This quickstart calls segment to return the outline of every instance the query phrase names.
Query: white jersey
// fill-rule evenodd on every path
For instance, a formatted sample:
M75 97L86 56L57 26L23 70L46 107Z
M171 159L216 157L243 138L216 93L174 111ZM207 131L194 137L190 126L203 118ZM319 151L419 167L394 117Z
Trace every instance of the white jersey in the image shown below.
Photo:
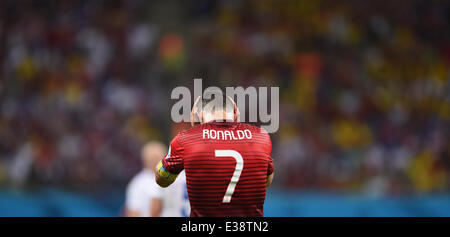
M162 217L188 217L190 214L190 206L187 191L185 171L182 171L177 178L171 185L166 188L162 188L163 192L163 200Z
M127 188L126 195L126 208L138 212L141 217L150 217L150 212L151 200L154 198L158 198L162 199L162 211L161 216L170 217L177 217L188 216L190 212L186 188L186 181L184 172L180 173L180 174L173 184L166 188L161 188L156 182L154 173L148 170L144 170L140 172L132 179Z

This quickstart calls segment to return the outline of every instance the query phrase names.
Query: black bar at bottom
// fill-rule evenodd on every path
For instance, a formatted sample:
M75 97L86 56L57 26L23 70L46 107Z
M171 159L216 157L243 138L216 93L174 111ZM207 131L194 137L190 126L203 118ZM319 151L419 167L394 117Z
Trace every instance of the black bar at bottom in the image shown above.
M12 229L17 233L21 231L35 231L40 234L52 232L63 234L79 234L83 235L97 233L102 235L108 232L116 235L120 234L131 236L139 232L143 232L145 236L183 236L187 234L198 236L202 235L247 235L280 237L284 233L289 233L289 236L312 236L325 233L334 234L340 233L353 235L359 233L361 237L369 234L383 236L396 232L400 234L411 232L416 234L420 231L424 231L427 235L435 231L445 231L439 233L447 233L450 223L450 218L332 218L297 218L282 217L278 218L0 218L0 230Z

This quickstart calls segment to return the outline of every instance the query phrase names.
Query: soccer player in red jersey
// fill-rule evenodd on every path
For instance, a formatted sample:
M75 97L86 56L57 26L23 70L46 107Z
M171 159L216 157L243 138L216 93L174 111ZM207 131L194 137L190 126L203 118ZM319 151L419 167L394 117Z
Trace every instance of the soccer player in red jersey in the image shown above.
M186 174L188 194L191 207L191 217L236 216L240 217L263 216L263 207L265 199L266 189L271 183L273 178L273 162L271 156L271 142L270 137L264 129L251 125L239 122L239 111L233 100L229 97L224 97L223 101L229 99L231 103L220 104L214 103L209 100L202 100L202 109L198 108L199 97L194 104L191 114L191 122L194 126L193 120L194 116L198 116L200 124L178 134L171 142L168 153L156 167L156 182L163 187L169 186L176 178L179 173L184 169Z

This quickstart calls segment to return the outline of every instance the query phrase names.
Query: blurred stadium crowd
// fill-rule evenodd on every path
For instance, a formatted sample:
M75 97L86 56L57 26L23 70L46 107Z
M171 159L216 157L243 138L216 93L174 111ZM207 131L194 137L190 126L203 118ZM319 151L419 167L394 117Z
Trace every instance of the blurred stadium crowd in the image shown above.
M271 135L273 142L273 156L276 166L275 186L283 189L353 191L381 195L450 191L450 144L449 139L450 93L450 4L446 1L345 1L323 0L278 1L270 0L236 1L163 1L158 3L141 0L119 1L22 1L2 0L0 6L0 182L2 186L58 185L85 189L123 186L140 168L139 152L142 144L151 139L159 139L168 143L176 130L170 118L170 92L177 85L192 85L193 78L203 78L208 84L223 86L280 86L280 131Z

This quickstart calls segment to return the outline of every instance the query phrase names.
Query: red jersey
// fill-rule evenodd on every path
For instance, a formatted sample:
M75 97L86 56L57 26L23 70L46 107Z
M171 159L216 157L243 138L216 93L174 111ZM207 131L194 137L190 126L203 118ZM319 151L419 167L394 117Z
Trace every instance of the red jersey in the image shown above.
M188 130L179 133L171 142L167 156L162 161L165 170L173 174L178 174L184 169L186 174L188 195L191 207L191 217L230 216L263 216L263 207L265 199L267 176L273 172L273 162L271 156L271 142L270 137L264 129L244 123L234 122L218 122L214 121L193 127Z

